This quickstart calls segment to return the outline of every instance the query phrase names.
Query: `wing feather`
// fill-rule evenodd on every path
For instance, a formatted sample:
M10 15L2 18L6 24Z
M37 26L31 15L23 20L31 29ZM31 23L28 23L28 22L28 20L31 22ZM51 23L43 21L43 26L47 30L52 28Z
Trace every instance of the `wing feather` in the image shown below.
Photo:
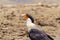
M51 40L44 31L40 30L42 31L35 29L31 29L30 33L29 31L29 36L31 40Z

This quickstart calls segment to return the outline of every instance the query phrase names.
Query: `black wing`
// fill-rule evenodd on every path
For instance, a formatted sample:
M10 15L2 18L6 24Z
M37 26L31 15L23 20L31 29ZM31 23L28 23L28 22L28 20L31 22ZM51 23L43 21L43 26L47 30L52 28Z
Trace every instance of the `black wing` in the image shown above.
M50 35L48 38L48 36L45 32L41 30L42 31L35 29L31 29L30 33L29 31L29 36L31 40L52 40L50 37L49 39Z

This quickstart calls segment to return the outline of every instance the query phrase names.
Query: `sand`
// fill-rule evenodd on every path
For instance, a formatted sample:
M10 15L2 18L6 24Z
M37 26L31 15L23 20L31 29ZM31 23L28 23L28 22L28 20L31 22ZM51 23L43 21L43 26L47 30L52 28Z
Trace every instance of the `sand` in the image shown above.
M26 20L23 20L21 16L22 13L26 12L32 15L35 21L35 24L39 26L37 27L41 27L42 31L43 30L52 37L56 40L60 40L60 6L58 5L49 5L51 4L44 5L46 4L42 5L44 4L38 5L30 5L32 4L26 5L22 5L19 4L15 5L1 5L0 8L0 40L29 40L27 33L27 31Z

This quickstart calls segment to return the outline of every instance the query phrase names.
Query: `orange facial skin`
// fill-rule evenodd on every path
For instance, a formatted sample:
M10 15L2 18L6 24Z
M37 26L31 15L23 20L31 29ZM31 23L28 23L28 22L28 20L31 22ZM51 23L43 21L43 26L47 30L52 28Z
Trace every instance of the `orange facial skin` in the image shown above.
M27 14L24 14L23 19L27 19L28 18Z

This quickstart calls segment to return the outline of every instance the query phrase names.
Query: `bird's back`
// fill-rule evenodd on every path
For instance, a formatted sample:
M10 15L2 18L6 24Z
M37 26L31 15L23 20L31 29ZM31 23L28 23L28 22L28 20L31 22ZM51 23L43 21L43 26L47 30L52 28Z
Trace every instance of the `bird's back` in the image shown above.
M29 36L31 40L54 40L50 38L49 38L45 32L37 29L31 29L30 33L29 31Z

